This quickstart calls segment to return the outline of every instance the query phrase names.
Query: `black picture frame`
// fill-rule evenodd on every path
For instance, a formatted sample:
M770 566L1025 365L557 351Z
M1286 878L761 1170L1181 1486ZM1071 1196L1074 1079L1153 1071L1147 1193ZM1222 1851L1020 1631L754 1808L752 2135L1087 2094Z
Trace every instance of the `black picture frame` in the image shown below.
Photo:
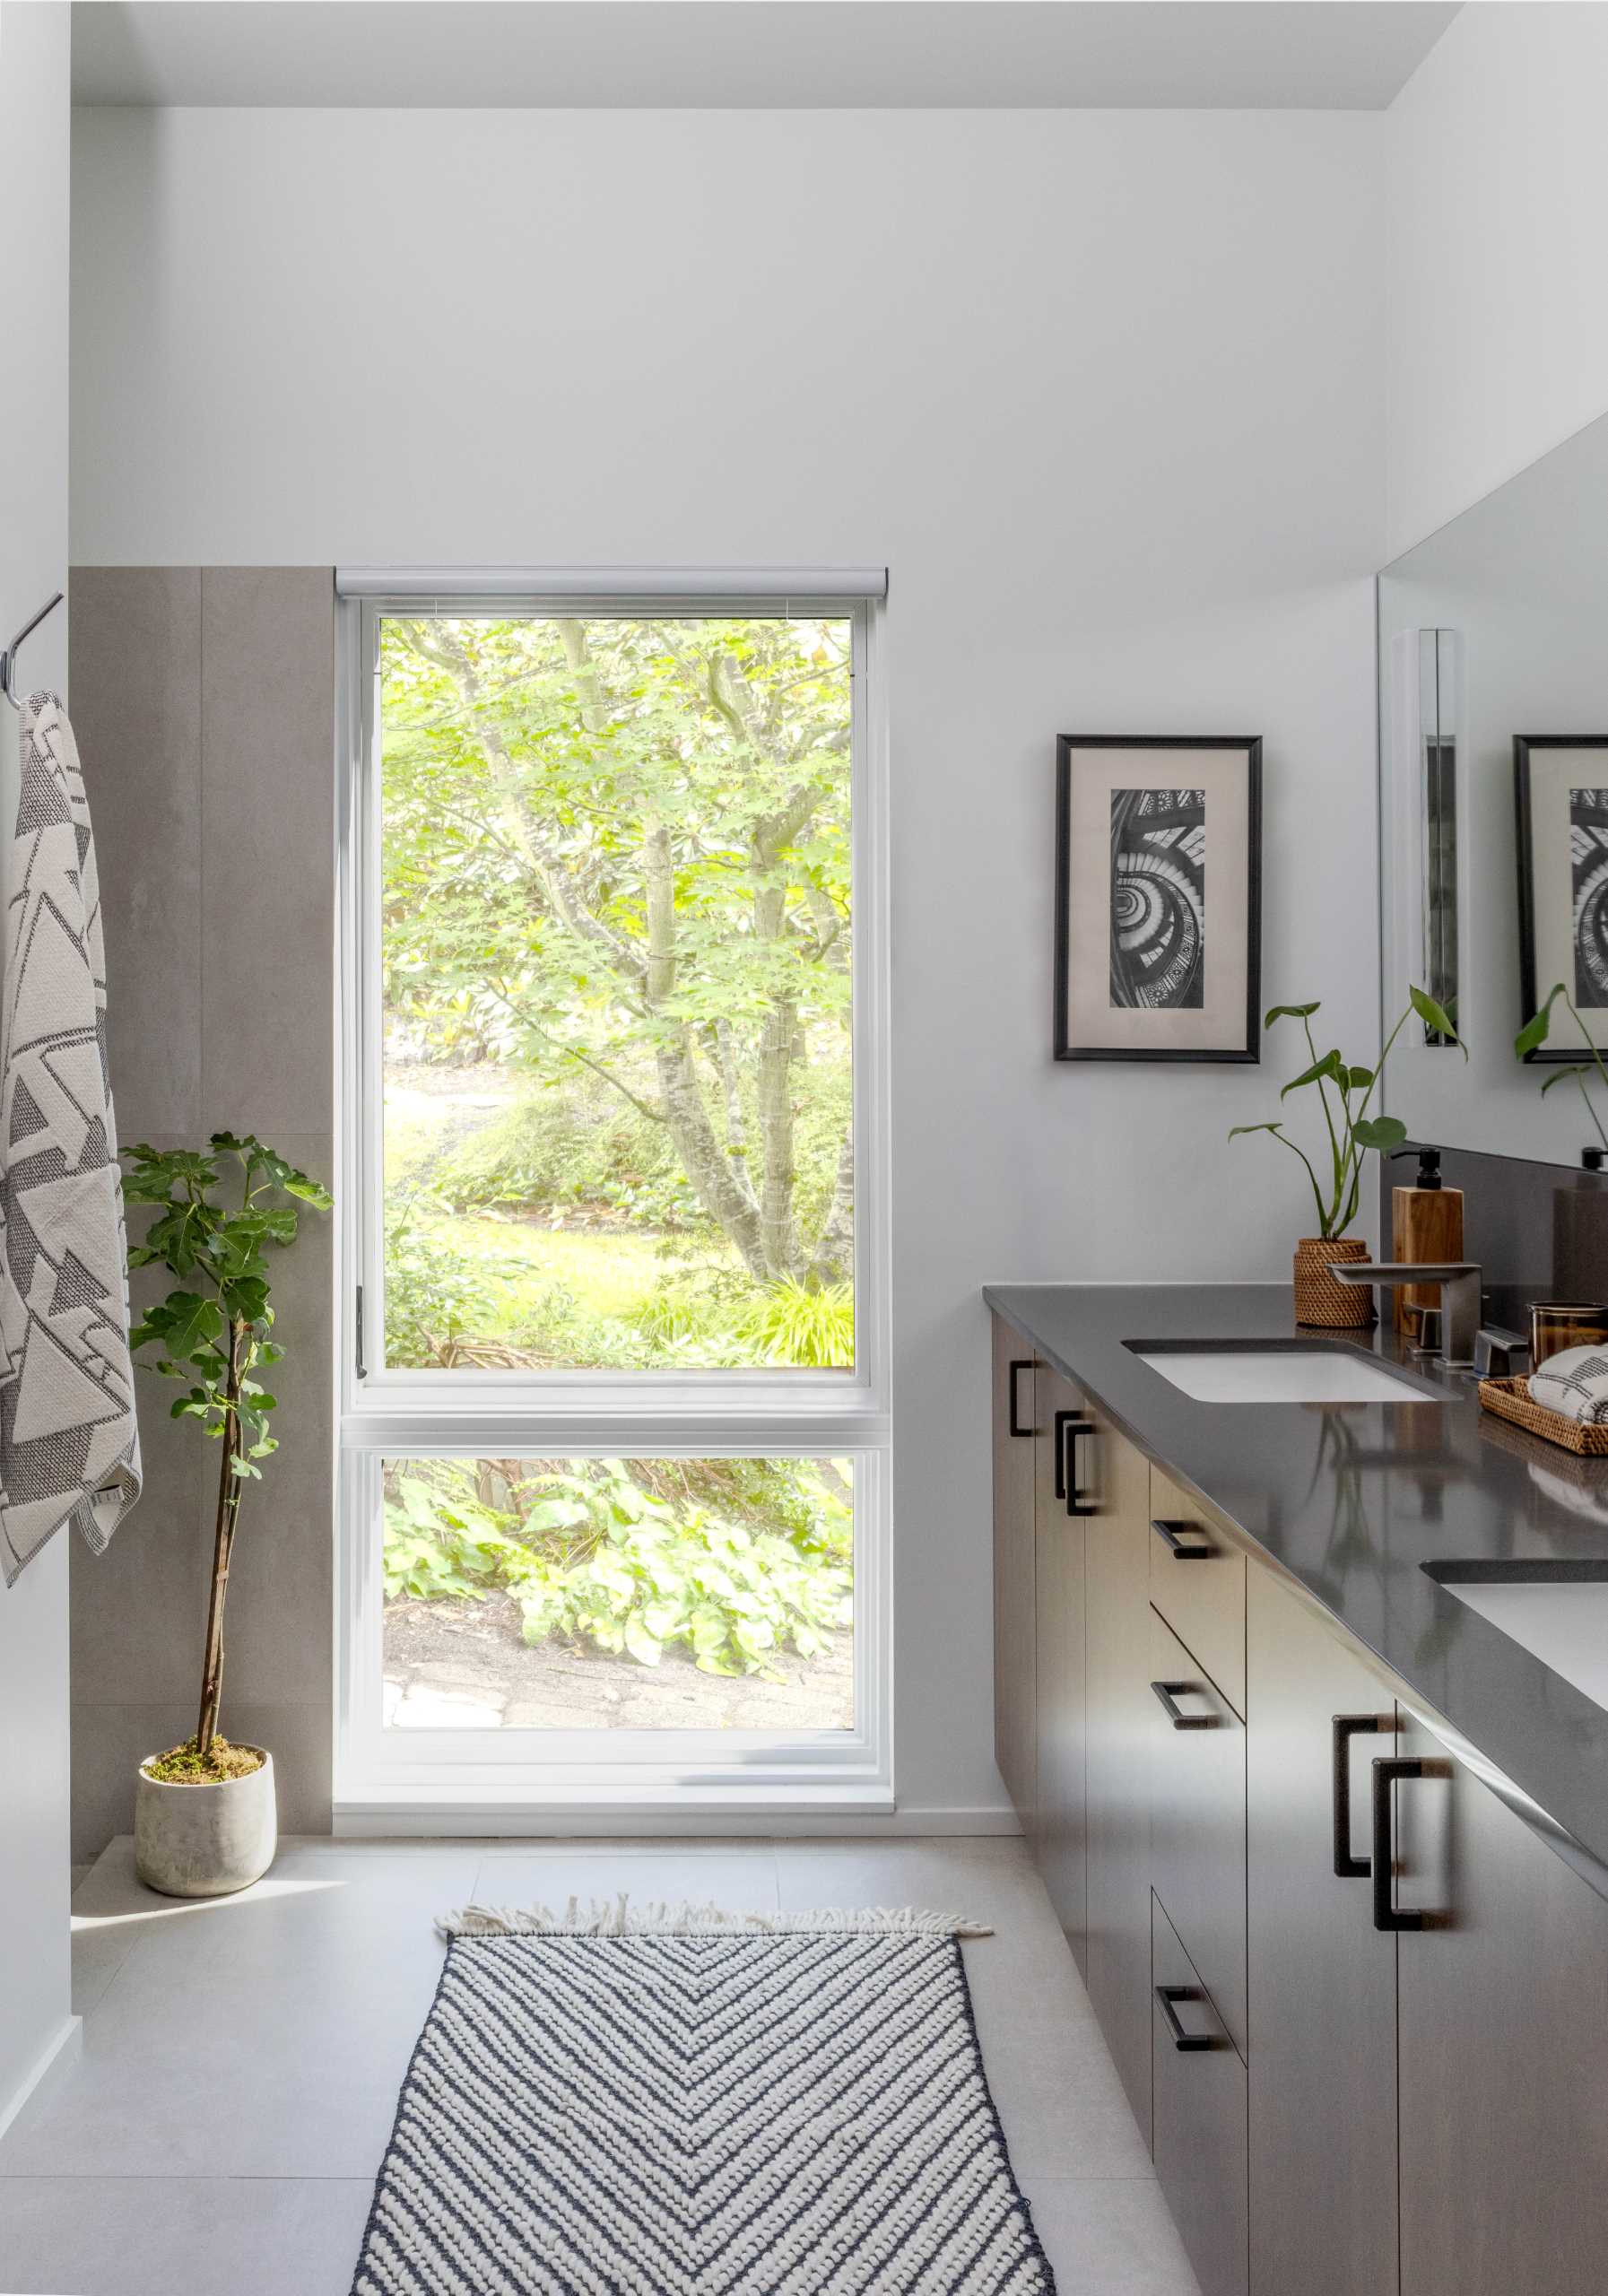
M1262 740L1260 736L1106 735L1086 736L1062 735L1057 738L1056 768L1054 1016L1053 1057L1057 1061L1100 1061L1258 1064L1260 1059L1262 840L1261 827ZM1091 751L1146 752L1242 752L1247 762L1246 974L1242 1033L1237 1028L1234 1041L1211 1047L1073 1044L1071 1040L1069 983L1073 894L1071 843L1072 786L1076 754Z
M1534 754L1552 751L1597 751L1603 753L1602 786L1608 789L1608 735L1515 735L1513 739L1519 938L1520 1012L1515 1032L1529 1020L1552 983L1540 981L1537 949L1536 868L1542 859L1534 821L1535 777L1531 767ZM1561 1034L1521 1057L1530 1065L1578 1063L1583 1056L1583 1047ZM1586 1005L1581 1016L1601 1015L1601 1028L1590 1031L1599 1049L1608 1050L1608 1007ZM1579 1008L1576 980L1570 979L1567 986Z

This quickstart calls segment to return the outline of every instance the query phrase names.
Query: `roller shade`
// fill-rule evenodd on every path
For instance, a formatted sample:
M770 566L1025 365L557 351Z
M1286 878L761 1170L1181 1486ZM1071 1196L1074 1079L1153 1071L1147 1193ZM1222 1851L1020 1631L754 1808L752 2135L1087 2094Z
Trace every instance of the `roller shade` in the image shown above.
M602 601L672 596L741 600L884 599L888 590L887 567L706 567L374 566L337 566L335 585L340 596L413 599L547 596Z

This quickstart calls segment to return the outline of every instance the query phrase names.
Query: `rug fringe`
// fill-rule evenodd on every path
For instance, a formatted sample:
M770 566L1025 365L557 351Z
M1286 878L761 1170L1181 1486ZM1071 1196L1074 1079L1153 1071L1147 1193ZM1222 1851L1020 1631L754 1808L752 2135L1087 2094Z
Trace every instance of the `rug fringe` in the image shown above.
M745 1932L759 1935L810 1934L865 1934L980 1937L993 1935L991 1926L959 1915L919 1909L823 1909L804 1911L725 1911L711 1904L649 1902L635 1908L625 1892L610 1900L591 1900L584 1908L572 1894L561 1913L543 1905L520 1909L471 1904L437 1917L437 1933L448 1940L528 1935L600 1936L716 1935Z

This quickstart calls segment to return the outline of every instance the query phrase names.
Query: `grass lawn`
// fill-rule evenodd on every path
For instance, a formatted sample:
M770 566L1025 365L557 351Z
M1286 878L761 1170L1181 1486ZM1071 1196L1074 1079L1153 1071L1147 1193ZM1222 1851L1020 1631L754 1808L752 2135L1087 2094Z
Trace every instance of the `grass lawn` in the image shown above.
M599 1317L624 1318L648 1304L665 1278L675 1276L688 1263L662 1257L655 1232L554 1230L533 1223L466 1213L430 1224L430 1232L457 1249L494 1265L511 1281L505 1294L510 1305L526 1306L558 1283L571 1290L583 1309ZM735 1265L712 1240L700 1252L700 1259Z

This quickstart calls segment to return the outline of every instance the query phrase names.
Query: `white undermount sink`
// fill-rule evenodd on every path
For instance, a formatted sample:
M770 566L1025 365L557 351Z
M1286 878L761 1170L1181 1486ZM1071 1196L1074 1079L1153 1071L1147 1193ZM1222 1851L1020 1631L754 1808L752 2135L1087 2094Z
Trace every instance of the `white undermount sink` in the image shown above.
M1431 1568L1430 1573L1447 1591L1489 1621L1604 1709L1608 1709L1608 1578L1557 1578L1550 1574L1499 1579L1485 1577L1459 1578L1456 1565Z
M1238 1343L1157 1346L1129 1341L1128 1346L1155 1371L1194 1399L1220 1404L1401 1403L1438 1399L1431 1392L1343 1344L1258 1347Z

